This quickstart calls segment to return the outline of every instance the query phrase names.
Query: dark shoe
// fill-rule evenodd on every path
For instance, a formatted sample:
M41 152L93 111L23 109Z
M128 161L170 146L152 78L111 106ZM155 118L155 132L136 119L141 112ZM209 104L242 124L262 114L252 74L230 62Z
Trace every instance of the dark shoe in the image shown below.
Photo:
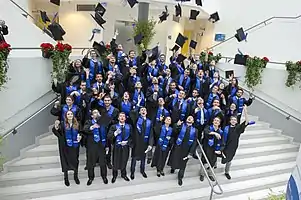
M213 183L215 180L213 176L209 176L209 178Z
M182 186L183 182L182 179L178 179L178 185L181 186Z
M165 176L165 173L162 171L159 173L163 176Z
M108 179L105 177L101 178L103 179L104 184L108 184Z
M144 178L147 178L147 174L143 171L141 173Z
M76 184L79 185L80 183L80 181L77 175L75 175L74 178Z
M170 172L172 174L176 173L175 172L175 169L171 169Z
M161 175L161 173L159 172L157 172L157 176L160 177Z
M90 186L92 184L93 180L91 179L90 178L87 182L87 185Z
M198 160L197 154L196 156L195 154L192 156L193 158Z
M202 175L200 175L200 181L204 182L202 181L204 181L204 176Z
M87 170L87 166L85 166L84 170Z
M64 179L64 182L67 187L71 186L70 185L70 183L68 179Z
M111 181L113 183L117 182L116 181L116 178L118 177L113 177Z
M112 164L109 162L107 165L108 169L112 169Z
M130 179L126 176L121 177L126 181L130 181Z
M150 164L152 160L151 158L149 159L147 159L147 164Z
M131 173L130 177L133 181L135 178L134 173Z
M231 179L231 176L227 173L225 173L226 178L229 180Z

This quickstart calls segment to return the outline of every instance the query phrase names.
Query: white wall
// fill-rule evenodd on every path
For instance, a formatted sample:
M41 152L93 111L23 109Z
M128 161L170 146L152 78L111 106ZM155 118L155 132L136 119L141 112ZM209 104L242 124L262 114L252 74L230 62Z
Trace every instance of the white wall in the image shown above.
M0 19L4 19L9 28L9 35L5 36L7 42L13 47L39 47L41 43L46 42L54 42L50 37L45 34L29 20L22 16L21 11L9 1L5 0L0 1ZM26 50L28 51L20 50L13 50L10 55L10 57L28 57L41 56L41 50Z
M261 56L266 56L273 61L284 62L288 60L299 60L300 58L299 51L301 43L299 37L301 33L301 19L297 20L286 20L274 19L268 26L251 31L248 36L248 43L243 42L239 43L234 39L221 45L215 49L215 52L220 52L225 56L229 56L233 57L237 52L237 48L240 48L245 54ZM246 29L268 18L275 16L296 16L301 14L300 8L301 4L300 0L279 1L271 0L260 0L244 1L243 5L241 0L217 0L220 9L219 12L221 20L215 25L215 33L222 33L226 34L226 38L233 36L238 28L242 27Z

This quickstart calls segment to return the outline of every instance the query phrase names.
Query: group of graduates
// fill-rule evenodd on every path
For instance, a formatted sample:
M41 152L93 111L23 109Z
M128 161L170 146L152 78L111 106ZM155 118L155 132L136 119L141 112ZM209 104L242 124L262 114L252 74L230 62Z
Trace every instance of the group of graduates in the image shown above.
M167 66L165 54L158 54L158 50L148 55L145 50L140 56L135 56L135 51L123 52L122 45L116 45L114 38L111 43L112 51L103 61L99 61L99 49L89 51L90 57L85 56L83 60L76 60L71 64L65 83L59 83L54 79L52 87L55 92L59 93L61 98L51 109L51 114L58 117L52 130L58 139L60 158L65 185L69 187L68 171L74 171L74 179L76 184L81 184L78 177L79 157L79 147L86 147L86 169L88 173L88 180L87 185L91 185L95 177L94 168L99 165L104 184L108 184L107 169L112 169L112 177L111 182L115 183L120 169L122 178L126 181L135 179L136 162L140 160L140 172L143 177L148 178L145 169L146 163L156 168L158 177L164 176L165 163L170 167L170 174L178 170L178 184L182 185L187 162L192 158L198 159L200 157L202 162L214 168L217 162L217 157L222 157L222 163L226 164L225 175L228 179L232 179L229 172L232 160L238 147L240 134L243 133L248 123L247 108L252 102L252 98L246 100L243 96L243 90L238 87L237 78L231 77L228 86L220 79L219 72L215 69L215 60L205 63L201 63L199 57L187 58L175 51ZM206 163L203 155L198 156L198 147L201 144L210 163ZM128 178L126 168L131 154L130 178ZM210 180L214 182L214 176L207 167ZM201 170L200 175L200 181L204 180L205 171ZM240 123L243 112L245 121Z

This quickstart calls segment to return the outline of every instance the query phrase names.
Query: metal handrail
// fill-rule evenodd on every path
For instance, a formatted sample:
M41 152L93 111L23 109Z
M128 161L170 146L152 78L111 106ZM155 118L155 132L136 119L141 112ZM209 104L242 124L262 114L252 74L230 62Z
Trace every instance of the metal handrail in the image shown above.
M211 188L210 196L209 200L212 200L213 196L214 193L218 195L222 195L223 193L223 191L219 183L218 182L217 178L212 167L211 166L209 161L198 139L197 140L198 146L200 147L202 155L205 158L206 162L208 165L212 175L215 180L214 182L211 181L208 174L207 170L202 162L201 158L198 152L197 151L196 149L196 153L195 151L197 157L200 162L201 166ZM216 191L215 189L216 185L218 187L219 191Z
M274 19L293 19L293 20L297 19L301 17L301 15L299 15L295 17L271 17L263 21L252 26L247 29L243 30L246 32L247 32L263 24L266 26L268 22ZM207 49L209 50L214 48L222 44L235 38L235 34L234 36L232 36L223 41L220 42L208 48Z
M31 13L29 13L23 8L19 5L13 0L8 0L12 3L22 11L26 13L26 15L33 19L33 20L37 20L31 15L29 14Z
M226 62L231 62L229 61L236 59L233 57L222 56L221 58L227 59L226 60ZM285 65L286 63L274 61L269 61L268 63L281 65Z
M53 99L48 103L37 111L25 119L17 125L16 126L12 128L0 137L2 138L0 139L4 139L6 138L10 135L12 134L16 134L18 129L24 125L26 123L36 116L47 108L51 105L56 101L58 100L58 97L56 97Z
M286 111L270 102L253 93L253 92L246 88L241 86L238 87L242 88L245 92L249 92L248 93L253 95L256 99L258 99L269 106L272 107L277 110L286 115L287 115L286 119L288 120L292 118L300 123L301 123L301 119L300 119L297 117ZM225 78L221 77L219 77L223 80L228 83L229 83L229 80ZM293 110L295 109L291 108L289 109L293 109Z

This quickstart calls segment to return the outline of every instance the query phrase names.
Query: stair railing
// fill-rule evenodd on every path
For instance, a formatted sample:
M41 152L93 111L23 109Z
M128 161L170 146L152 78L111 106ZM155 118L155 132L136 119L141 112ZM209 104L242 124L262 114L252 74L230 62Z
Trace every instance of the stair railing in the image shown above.
M269 24L267 22L271 21L275 19L288 19L295 20L301 17L301 15L299 15L295 17L276 17L278 16L271 17L250 27L244 30L246 32L247 32L261 25L265 25L265 26ZM235 35L232 36L208 48L206 49L210 50L218 46L235 38Z
M211 171L211 176L216 180L212 182L209 177L207 170L202 161L201 157L197 151L197 149L195 153L198 158L199 162L200 160L201 167L208 182L211 188L209 199L210 200L214 199L213 198L213 194L222 195L223 193L223 192L222 188L218 182L217 178L213 169L211 166L209 161L203 149L203 148L198 139L197 140L198 145L201 150L201 154L204 158L209 167L210 173ZM216 190L216 188L217 186L218 190Z

